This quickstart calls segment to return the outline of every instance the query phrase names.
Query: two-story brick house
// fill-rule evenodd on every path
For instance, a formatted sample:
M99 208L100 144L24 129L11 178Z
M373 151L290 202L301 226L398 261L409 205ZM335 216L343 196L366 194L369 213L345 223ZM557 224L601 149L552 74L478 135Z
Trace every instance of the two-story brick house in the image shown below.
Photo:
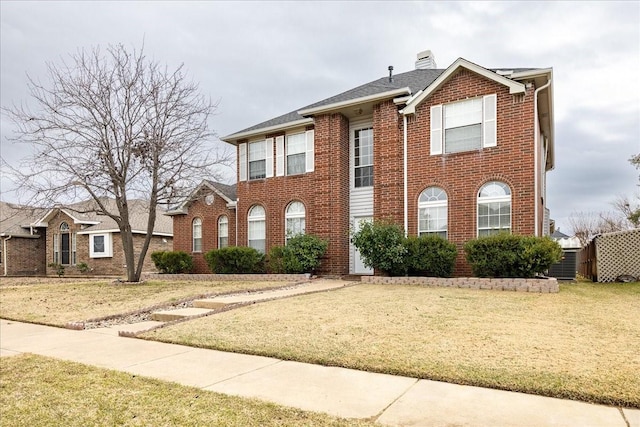
M430 50L418 55L415 70L400 74L387 76L222 138L237 147L238 162L236 211L237 243L267 252L272 246L285 244L287 236L300 231L317 235L329 241L329 248L320 270L327 274L371 274L350 242L350 233L363 221L375 218L392 220L404 226L409 235L437 234L455 243L460 248L455 272L458 276L471 274L462 252L462 245L471 238L502 231L526 235L548 235L548 210L546 206L546 172L554 167L553 106L552 69L487 69L461 58L445 69L436 69Z

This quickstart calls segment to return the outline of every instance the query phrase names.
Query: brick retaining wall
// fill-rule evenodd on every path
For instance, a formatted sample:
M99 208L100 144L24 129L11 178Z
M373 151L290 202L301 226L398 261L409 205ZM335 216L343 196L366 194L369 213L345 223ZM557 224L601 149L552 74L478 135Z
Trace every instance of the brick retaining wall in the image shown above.
M510 291L546 293L557 293L559 289L557 278L535 279L505 278L445 278L423 277L395 277L373 276L362 276L361 282L371 284L404 284L459 288L480 289L486 289Z
M168 274L148 273L143 275L143 280L161 280L184 281L272 281L295 282L301 282L310 280L308 276L304 274Z

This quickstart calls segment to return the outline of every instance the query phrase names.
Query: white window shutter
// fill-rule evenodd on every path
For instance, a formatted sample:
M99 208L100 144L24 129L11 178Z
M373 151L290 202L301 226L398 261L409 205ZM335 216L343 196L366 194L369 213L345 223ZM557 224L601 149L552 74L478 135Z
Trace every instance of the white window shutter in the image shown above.
M443 114L443 105L436 105L431 107L430 111L431 113L431 120L430 125L431 129L430 144L430 154L435 155L442 154L443 150L443 122L442 118Z
M273 177L274 167L274 157L273 146L274 138L267 138L265 142L266 144L266 156L265 160L266 172L266 178Z
M239 158L238 165L239 177L239 181L247 181L247 144L243 143L239 145Z
M493 147L497 145L497 95L495 94L483 96L483 147Z
M314 130L310 130L305 132L306 142L306 172L314 172Z
M285 167L284 160L285 155L284 142L284 136L277 136L276 139L276 176L284 176Z

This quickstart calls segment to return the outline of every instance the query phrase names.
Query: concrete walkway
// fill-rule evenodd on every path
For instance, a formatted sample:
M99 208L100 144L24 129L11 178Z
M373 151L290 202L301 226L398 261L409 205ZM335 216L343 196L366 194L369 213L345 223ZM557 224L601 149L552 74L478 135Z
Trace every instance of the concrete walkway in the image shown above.
M355 370L284 361L278 359L208 350L116 336L111 329L98 329L77 331L5 320L0 320L0 356L4 357L27 352L179 383L226 394L257 398L305 410L324 412L346 418L371 418L383 425L418 426L575 426L640 427L640 410L623 409L531 395L365 372Z

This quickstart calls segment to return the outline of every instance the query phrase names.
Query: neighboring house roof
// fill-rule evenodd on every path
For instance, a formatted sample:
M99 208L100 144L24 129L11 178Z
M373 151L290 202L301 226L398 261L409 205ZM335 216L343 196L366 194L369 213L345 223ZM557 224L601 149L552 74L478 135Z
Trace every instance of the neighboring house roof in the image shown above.
M4 202L0 202L0 236L28 237L37 237L32 234L32 223L43 215L46 209L36 208Z
M229 207L234 206L237 199L236 188L235 184L231 185L223 184L215 181L207 180L203 180L200 185L198 185L184 201L174 209L167 211L165 215L170 216L187 214L188 208L191 203L198 198L199 193L204 189L209 189L224 199Z
M512 91L519 91L523 89L522 84L516 82L507 77L521 73L525 74L537 69L532 68L511 68L487 69L460 58L446 69L417 69L392 76L391 80L386 76L296 110L260 123L222 138L225 142L236 143L240 139L268 132L314 123L308 116L313 114L353 103L364 102L381 97L413 96L407 101L415 106L447 80L449 76L461 66L484 75L510 87ZM435 82L433 88L429 87ZM442 79L438 80L442 75Z
M48 226L48 221L60 210L72 218L75 224L80 224L85 227L81 233L86 234L97 232L111 231L119 232L119 229L115 221L110 217L106 215L97 213L98 207L97 203L93 200L90 200L68 205L58 206L50 209L31 225L46 227ZM133 232L138 233L146 234L147 224L149 216L149 205L148 201L134 199L128 201L129 207L130 224ZM173 236L172 221L164 215L165 211L158 205L155 225L153 234ZM116 200L102 197L101 201L110 212L117 212Z

